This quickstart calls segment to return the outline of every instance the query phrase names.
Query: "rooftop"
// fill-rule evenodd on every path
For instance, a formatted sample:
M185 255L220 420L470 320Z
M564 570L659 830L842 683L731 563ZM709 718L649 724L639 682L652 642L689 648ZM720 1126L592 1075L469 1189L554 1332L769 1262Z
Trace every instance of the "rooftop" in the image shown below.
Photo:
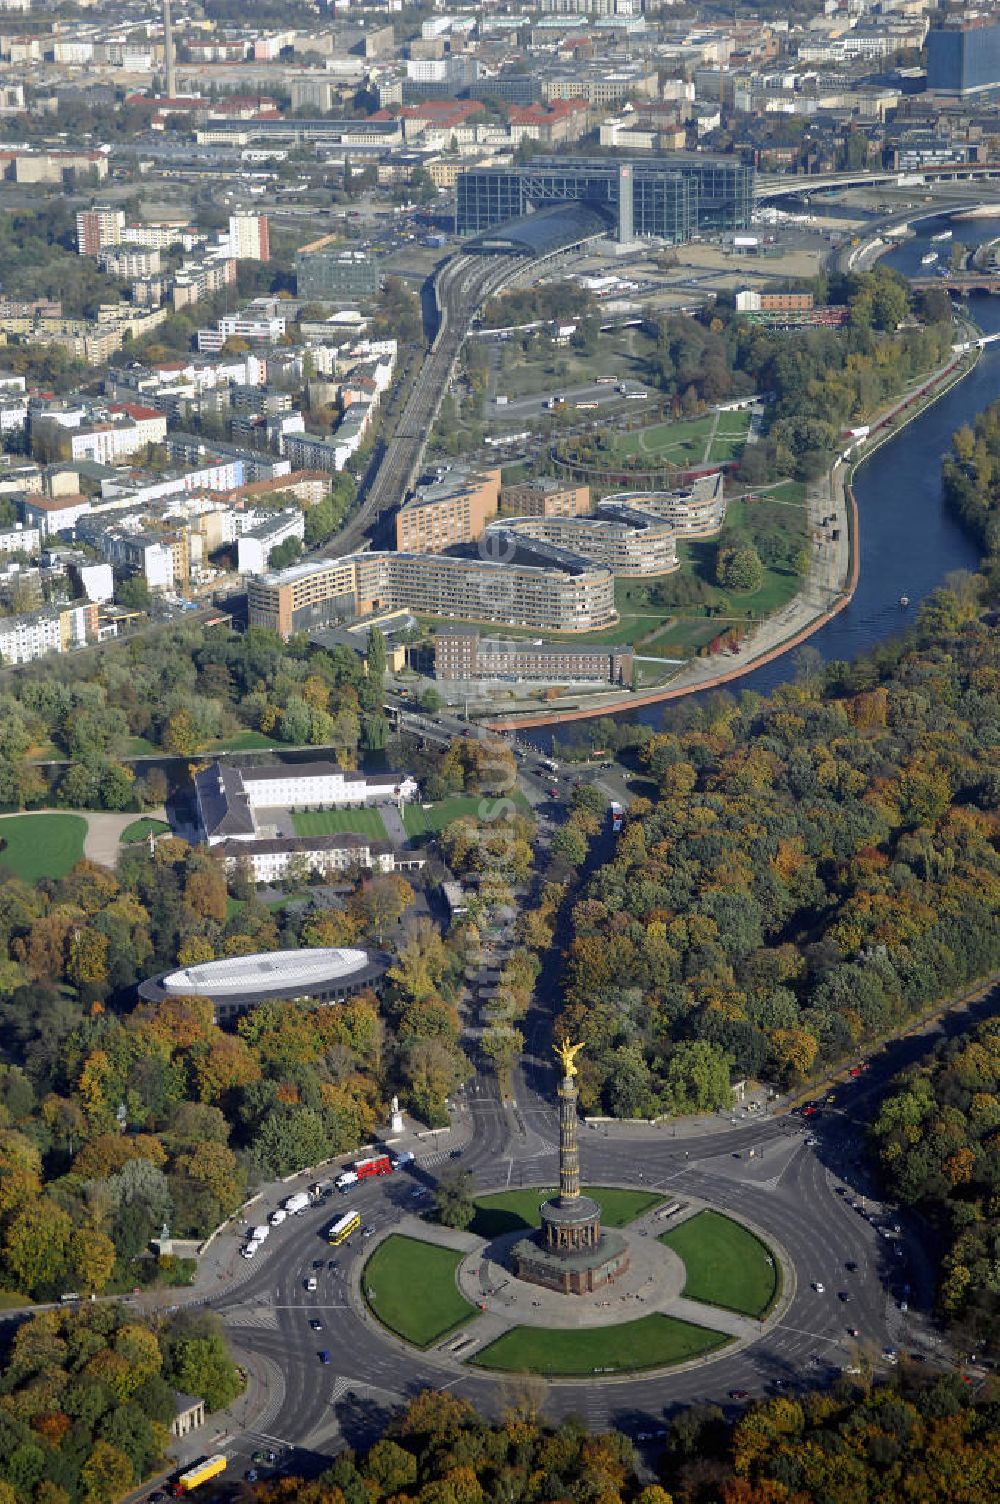
M173 971L163 976L160 984L166 993L216 997L243 993L248 990L300 988L306 995L313 986L347 976L368 966L369 958L365 950L354 948L317 948L259 953L213 961Z

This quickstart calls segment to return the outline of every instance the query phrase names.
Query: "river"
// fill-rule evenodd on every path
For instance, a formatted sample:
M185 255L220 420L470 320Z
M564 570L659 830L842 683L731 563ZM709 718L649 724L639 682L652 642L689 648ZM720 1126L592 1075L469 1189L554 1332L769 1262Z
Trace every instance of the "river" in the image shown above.
M859 517L860 573L857 590L850 604L807 641L826 660L851 660L902 630L919 604L953 570L976 570L982 551L942 502L941 461L954 431L1000 395L1000 343L986 347L973 371L883 446L855 473L854 487ZM933 248L946 265L952 243L931 244L931 235L952 227L955 239L971 247L1000 235L1000 220L957 221L934 219L920 222L917 234L882 259L908 276L920 273L920 257ZM726 685L732 693L744 688L766 693L795 675L794 650ZM1000 331L1000 297L986 295L970 299L970 313L985 334ZM526 734L537 745L548 745L551 735L571 740L589 724L582 721ZM664 704L654 704L623 715L660 728ZM909 611L899 608L902 595L909 598Z

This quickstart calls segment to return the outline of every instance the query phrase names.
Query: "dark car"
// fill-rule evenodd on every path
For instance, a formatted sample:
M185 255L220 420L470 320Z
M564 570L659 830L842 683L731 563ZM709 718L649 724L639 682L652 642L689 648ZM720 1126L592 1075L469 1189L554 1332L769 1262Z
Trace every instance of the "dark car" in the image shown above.
M729 1391L729 1398L735 1400L743 1400L749 1398L749 1392L744 1389L733 1389Z
M312 1330L317 1332L323 1330L322 1322L317 1319L311 1319L309 1324Z
M250 1469L246 1470L244 1477L246 1482L251 1483L255 1483L258 1478L258 1473L256 1469L251 1467Z
M849 1301L850 1297L847 1291L842 1290L838 1292L838 1298L842 1303L846 1303Z
M330 1352L327 1350L320 1350L318 1356L321 1363L328 1366L332 1360Z
M847 1261L845 1264L846 1271L852 1273L857 1271L858 1267L857 1263L854 1261Z

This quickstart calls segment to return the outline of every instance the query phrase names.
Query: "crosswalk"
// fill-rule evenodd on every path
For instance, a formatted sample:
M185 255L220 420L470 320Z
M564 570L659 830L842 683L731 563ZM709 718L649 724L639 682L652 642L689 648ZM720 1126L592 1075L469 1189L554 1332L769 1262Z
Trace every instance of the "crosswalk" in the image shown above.
M278 1313L274 1308L262 1306L237 1305L218 1309L228 1325L244 1328L273 1331L278 1329L279 1322Z
M441 1150L432 1153L426 1156L419 1155L416 1160L416 1164L419 1169L431 1169L447 1161L450 1157L450 1151L446 1150Z

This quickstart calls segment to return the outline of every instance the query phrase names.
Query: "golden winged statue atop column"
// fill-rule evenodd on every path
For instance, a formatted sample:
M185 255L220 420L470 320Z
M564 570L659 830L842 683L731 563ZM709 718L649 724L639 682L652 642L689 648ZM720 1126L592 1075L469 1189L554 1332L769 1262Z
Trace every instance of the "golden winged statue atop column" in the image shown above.
M583 1042L573 1044L565 1037L560 1043L554 1044L554 1052L563 1064L566 1078L573 1078L577 1073L575 1062L575 1057L583 1048Z

